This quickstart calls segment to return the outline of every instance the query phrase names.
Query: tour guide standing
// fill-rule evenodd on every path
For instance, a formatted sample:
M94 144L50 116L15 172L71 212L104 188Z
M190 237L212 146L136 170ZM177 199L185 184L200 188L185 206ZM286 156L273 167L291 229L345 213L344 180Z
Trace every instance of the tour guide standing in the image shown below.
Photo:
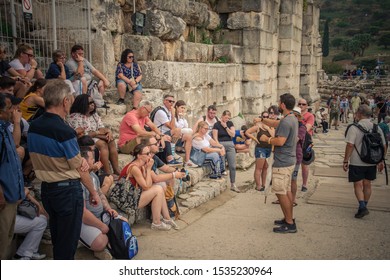
M69 87L63 80L56 80L46 86L44 91L45 113L31 124L28 135L28 146L36 177L42 181L41 190L42 201L45 209L49 215L49 222L53 246L53 259L73 259L77 248L81 228L83 209L83 194L79 178L90 192L90 204L97 205L99 199L88 172L88 164L81 159L76 132L65 122L65 118L69 113L73 100Z
M292 111L295 105L295 97L288 93L286 93L280 96L279 109L282 110L284 116L279 122L278 120L266 119L261 118L261 121L268 126L276 127L275 137L269 137L263 134L260 138L260 141L265 142L274 146L274 162L272 168L272 192L275 193L280 203L284 218L280 220L275 220L274 224L278 226L272 230L276 233L296 233L297 229L293 215L293 199L291 189L291 179L296 163L296 146L298 134L298 121Z
M367 205L371 195L371 181L376 179L376 170L382 171L384 167L384 163L382 160L378 165L374 164L370 164L363 162L357 152L361 150L363 136L363 132L356 126L353 125L349 127L346 136L346 145L343 166L344 171L349 170L348 176L349 182L353 182L355 195L358 201L359 205L357 213L355 214L355 218L362 218L370 213L367 208ZM369 106L364 104L358 107L355 113L355 120L366 130L371 131L373 128L373 123L370 121L372 112ZM378 126L378 131L380 134L382 139L382 143L385 143L382 131Z

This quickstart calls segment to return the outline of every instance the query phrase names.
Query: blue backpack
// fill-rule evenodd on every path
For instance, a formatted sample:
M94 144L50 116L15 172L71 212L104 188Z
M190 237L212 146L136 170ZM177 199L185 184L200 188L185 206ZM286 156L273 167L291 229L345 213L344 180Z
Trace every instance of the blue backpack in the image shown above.
M138 242L136 237L132 233L129 223L120 219L115 219L110 216L109 230L107 234L109 242L108 248L112 256L116 259L132 259L138 252Z

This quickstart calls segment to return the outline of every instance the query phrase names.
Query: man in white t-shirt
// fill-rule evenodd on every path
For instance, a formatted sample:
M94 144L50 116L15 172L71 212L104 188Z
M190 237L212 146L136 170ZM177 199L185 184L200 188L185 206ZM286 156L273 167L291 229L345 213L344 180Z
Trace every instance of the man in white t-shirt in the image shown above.
M376 170L382 171L384 167L384 160L377 164L369 164L362 161L357 151L361 151L363 132L355 125L351 125L347 131L346 136L346 144L343 166L344 171L349 170L348 175L349 182L353 182L354 192L359 204L358 210L354 218L362 218L370 213L367 208L367 205L371 195L371 181L376 179ZM359 126L360 125L366 130L372 131L373 127L373 124L370 119L371 117L371 110L369 106L365 104L358 106L355 116ZM382 130L378 127L377 129L381 136L383 145L385 141ZM384 150L386 155L386 148L384 144Z
M212 131L214 124L218 121L218 117L216 117L217 111L217 109L215 105L209 105L207 109L207 114L198 119L198 121L194 124L193 129L193 131L196 131L198 126L199 122L203 121L207 122L209 126L208 133L211 137L212 135Z
M175 101L173 95L169 94L165 94L163 98L163 105L160 110L156 111L153 121L155 125L159 128L162 134L167 134L173 136L176 132L175 119L174 114L175 116L175 110L173 104L174 106Z

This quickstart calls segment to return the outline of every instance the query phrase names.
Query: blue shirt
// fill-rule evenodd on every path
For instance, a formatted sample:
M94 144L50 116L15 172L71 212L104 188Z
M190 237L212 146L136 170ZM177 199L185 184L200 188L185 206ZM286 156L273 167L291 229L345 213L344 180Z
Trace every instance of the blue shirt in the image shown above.
M46 73L45 79L57 79L61 74L61 70L59 66L56 63L52 62L49 67L49 68ZM66 79L68 79L70 78L70 74L69 69L67 65L64 65L66 77Z
M15 203L19 200L24 199L25 196L24 191L24 183L21 162L17 153L13 137L11 133L7 127L11 124L0 119L0 185L2 186L5 199L8 203Z

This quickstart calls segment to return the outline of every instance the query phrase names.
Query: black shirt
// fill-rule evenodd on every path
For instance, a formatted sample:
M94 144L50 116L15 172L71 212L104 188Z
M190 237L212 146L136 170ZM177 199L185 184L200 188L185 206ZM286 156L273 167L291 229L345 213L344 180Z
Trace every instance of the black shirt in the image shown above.
M232 137L231 137L223 126L222 127L221 121L219 121L214 124L213 129L219 130L218 131L218 140L219 142L224 141L232 141ZM230 128L235 125L230 121L227 122L227 127Z
M5 74L11 67L7 61L2 60L1 62L0 60L0 75L4 76Z

